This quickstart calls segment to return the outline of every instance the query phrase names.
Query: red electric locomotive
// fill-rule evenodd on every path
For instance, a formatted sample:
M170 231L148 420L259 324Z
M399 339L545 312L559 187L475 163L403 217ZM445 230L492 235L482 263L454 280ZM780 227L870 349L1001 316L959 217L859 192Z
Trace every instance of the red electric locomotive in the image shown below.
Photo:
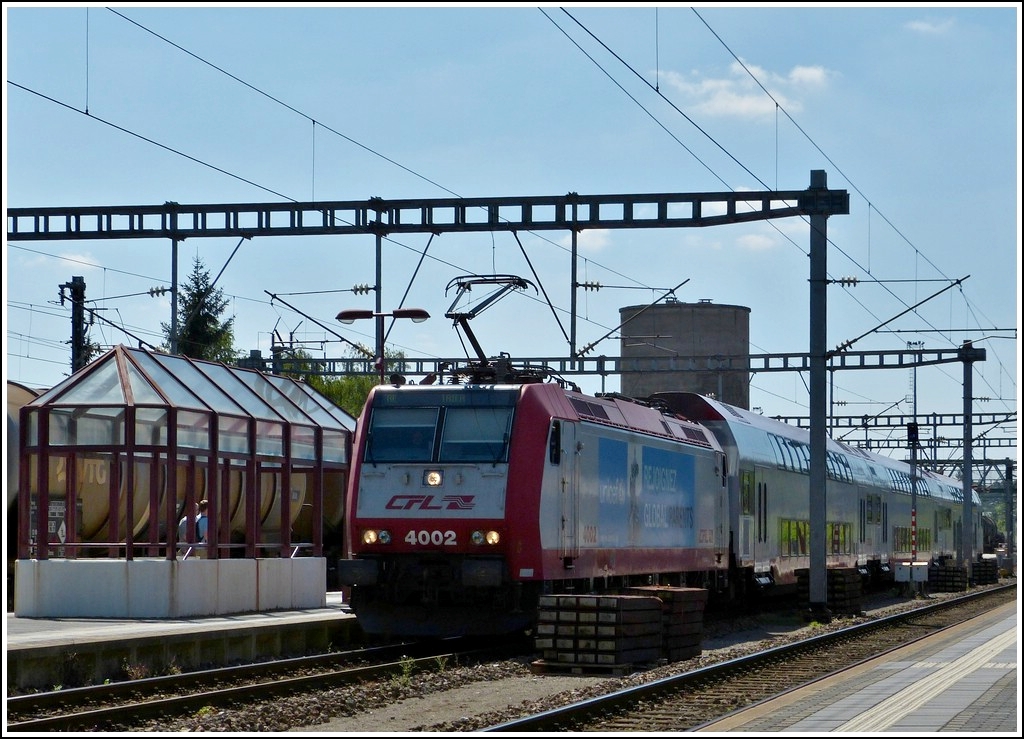
M704 427L628 399L587 396L552 383L527 382L523 384L381 385L371 391L355 430L346 521L349 557L338 564L341 583L352 587L352 607L366 633L437 636L504 633L530 628L541 593L582 592L648 583L724 587L729 560L726 461L719 443Z

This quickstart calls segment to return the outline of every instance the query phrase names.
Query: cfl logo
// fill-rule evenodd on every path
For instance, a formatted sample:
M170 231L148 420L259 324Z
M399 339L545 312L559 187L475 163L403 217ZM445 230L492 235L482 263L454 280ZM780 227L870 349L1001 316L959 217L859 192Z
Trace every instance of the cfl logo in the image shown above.
M387 503L385 508L389 510L472 510L475 505L474 500L476 496L468 495L446 495L437 500L435 495L395 495Z

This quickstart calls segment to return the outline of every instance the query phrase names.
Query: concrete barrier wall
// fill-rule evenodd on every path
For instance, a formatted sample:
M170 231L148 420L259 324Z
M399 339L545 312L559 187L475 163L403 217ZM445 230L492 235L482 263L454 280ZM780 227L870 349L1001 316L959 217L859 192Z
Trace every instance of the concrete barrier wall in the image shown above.
M326 558L305 557L301 558L235 559L214 560L191 558L184 560L148 559L123 560L109 559L78 559L16 560L14 612L17 617L61 618L177 618L292 609L318 608L326 606Z

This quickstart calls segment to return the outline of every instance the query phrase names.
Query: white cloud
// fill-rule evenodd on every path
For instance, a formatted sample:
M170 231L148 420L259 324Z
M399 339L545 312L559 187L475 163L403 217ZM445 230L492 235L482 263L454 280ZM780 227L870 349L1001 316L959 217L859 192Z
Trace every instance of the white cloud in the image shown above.
M824 67L818 66L796 66L789 73L788 78L795 86L807 88L816 87L824 87L828 81L829 73Z
M102 269L102 263L94 257L87 254L81 254L62 252L60 258L68 261L74 263L76 269L80 271L85 270L95 270Z
M577 236L577 247L580 252L595 253L602 252L608 247L611 242L609 229L583 229ZM567 248L571 248L571 234L559 238L559 244Z
M834 73L819 65L797 65L784 74L777 74L755 65L734 62L730 68L730 76L723 78L701 78L696 70L688 76L679 73L669 72L662 75L667 84L690 100L687 104L710 116L752 118L762 118L774 115L777 103L792 114L802 111L800 96L824 89Z
M918 20L909 22L904 26L909 30L918 33L932 35L943 35L953 27L953 21L950 19L942 21Z
M696 105L699 111L712 116L737 116L742 118L761 117L771 116L776 108L776 103L761 93L754 94L733 90L724 90L705 100ZM776 98L783 107L791 111L800 111L800 105Z
M764 234L747 234L736 239L736 244L743 249L749 251L763 251L771 248L776 245L776 240Z
M784 218L782 219L776 219L771 222L771 230L769 233L779 235L781 238L791 240L802 246L807 246L809 237L809 221L804 218Z

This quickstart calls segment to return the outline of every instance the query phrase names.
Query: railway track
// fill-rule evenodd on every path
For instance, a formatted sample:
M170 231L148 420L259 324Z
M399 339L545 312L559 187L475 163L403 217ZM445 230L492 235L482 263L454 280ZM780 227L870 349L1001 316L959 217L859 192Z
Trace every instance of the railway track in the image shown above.
M516 711L472 714L463 709L449 721L435 714L432 727L423 708L426 694L530 672L525 668L534 653L531 644L468 643L464 640L403 644L136 681L8 698L7 732L79 730L84 731L280 731L304 727L313 732L325 724L348 731L354 718L381 714L384 707L415 697L410 706L418 730L469 731L518 731L569 730L676 731L706 723L760 698L789 689L789 681L806 682L820 675L820 663L827 663L829 672L839 668L839 656L849 648L832 633L833 643L820 636L802 643L808 654L806 667L795 661L798 647L769 649L758 655L702 668L666 679L666 667L609 680L608 689L595 688L584 706L553 708L571 700L580 701L581 692L569 698L553 690L551 698L535 704L532 716L526 702ZM881 625L891 621L893 645L901 645L942 627L934 605L889 619L879 619L838 632L853 646L858 635L877 631L868 640L878 652ZM1001 592L1003 601L1016 598L1016 583L980 591L969 597L953 596L939 603L964 607L981 597ZM684 715L670 702L673 682L685 701ZM746 671L751 682L743 683L728 675L728 669ZM970 607L985 610L995 605L988 600ZM775 663L776 673L769 672L760 662ZM969 614L945 617L947 621L968 619Z
M1014 584L943 601L908 612L876 620L682 674L675 675L482 729L491 732L675 732L692 730L739 709L803 685L986 612L999 604L1015 601L1018 593Z
M7 699L7 732L65 731L113 731L130 729L148 721L199 712L212 712L235 705L270 700L315 689L319 690L366 681L387 679L406 680L416 673L474 660L499 658L523 651L526 642L482 646L479 640L449 639L440 641L401 643L342 652L235 666L70 689L14 696Z

